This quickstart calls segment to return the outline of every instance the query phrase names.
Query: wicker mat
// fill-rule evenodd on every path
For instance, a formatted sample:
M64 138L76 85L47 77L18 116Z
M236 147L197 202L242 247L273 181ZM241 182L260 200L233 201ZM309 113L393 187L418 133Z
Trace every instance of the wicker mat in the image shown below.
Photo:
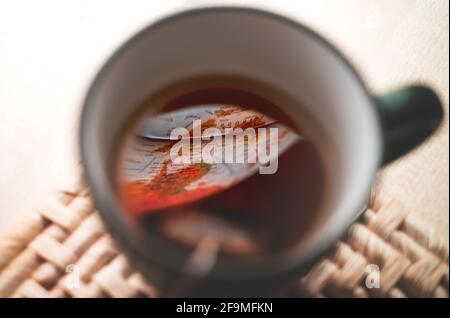
M93 206L87 189L81 185L72 189L56 193L49 201L6 232L0 234L0 297L150 297L163 296L137 272L132 269L126 259L114 245L112 239L105 231L101 221ZM299 278L295 285L295 295L314 297L449 297L448 243L446 239L437 237L433 230L416 217L409 215L393 200L379 197L375 199L359 220L351 226L345 240L338 243L332 252L315 265L307 275ZM73 280L75 270L79 280Z

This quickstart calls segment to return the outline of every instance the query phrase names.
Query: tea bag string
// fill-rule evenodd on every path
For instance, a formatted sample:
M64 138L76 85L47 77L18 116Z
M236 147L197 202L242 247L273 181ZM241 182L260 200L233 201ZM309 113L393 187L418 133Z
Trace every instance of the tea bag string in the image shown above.
M194 290L210 272L214 267L217 261L218 255L221 245L221 240L215 235L211 234L205 236L199 241L191 255L183 266L183 271L197 274L195 278L184 276L179 276L175 279L173 279L171 284L166 288L165 294L170 297L178 297Z
M221 244L221 240L214 235L210 234L202 238L197 244L195 249L188 260L184 266L185 270L195 274L199 277L203 277L207 276L216 263Z

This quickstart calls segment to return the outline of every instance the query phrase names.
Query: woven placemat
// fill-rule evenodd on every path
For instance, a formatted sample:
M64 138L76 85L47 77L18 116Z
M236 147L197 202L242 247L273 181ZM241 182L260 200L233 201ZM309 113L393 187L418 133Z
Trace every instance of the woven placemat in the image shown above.
M87 188L79 184L71 189L57 193L47 202L0 236L0 297L159 297L157 289L140 274L131 268L126 258L115 246L111 238L105 231L100 218L93 205ZM432 229L415 216L409 214L394 200L381 196L375 198L359 220L352 225L345 239L337 243L335 248L312 268L309 273L295 281L293 295L313 297L449 297L448 242L437 236Z

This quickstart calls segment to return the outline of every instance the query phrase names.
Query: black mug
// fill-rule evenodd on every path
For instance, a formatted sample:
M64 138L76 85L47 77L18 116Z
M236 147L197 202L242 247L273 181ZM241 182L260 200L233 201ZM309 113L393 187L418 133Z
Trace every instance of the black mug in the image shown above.
M415 85L399 89L382 96L375 96L370 93L353 67L340 52L318 34L297 22L275 14L256 9L232 7L217 7L185 11L164 18L150 25L127 41L112 55L101 69L91 85L84 103L80 133L81 151L86 177L100 212L113 236L138 268L168 295L187 293L194 284L207 295L270 295L275 288L282 286L338 241L365 204L378 169L406 153L430 136L443 120L443 110L437 95L427 87ZM123 210L114 188L114 161L117 141L141 101L164 86L177 81L204 74L231 74L259 79L301 101L324 133L316 134L313 127L303 124L302 128L306 136L325 154L331 145L336 150L334 156L324 156L326 169L332 181L323 202L326 212L324 220L311 235L297 246L262 259L231 262L220 259L206 277L186 265L190 255L180 252L167 242L156 236L144 244L133 232L133 226ZM301 119L301 109L283 109L297 124Z

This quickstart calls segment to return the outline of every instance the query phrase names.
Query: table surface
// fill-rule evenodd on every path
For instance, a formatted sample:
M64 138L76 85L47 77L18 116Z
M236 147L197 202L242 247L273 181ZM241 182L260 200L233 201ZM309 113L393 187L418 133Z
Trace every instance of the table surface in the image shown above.
M239 4L235 1L132 1L75 1L0 1L0 148L0 230L30 211L52 191L71 183L78 177L78 120L81 102L88 86L95 73L110 53L132 34L147 24L166 14L183 9L205 5ZM380 171L381 188L396 197L407 209L434 224L437 232L448 238L449 228L448 96L449 82L449 4L447 0L399 0L393 1L383 0L322 0L318 1L275 1L271 4L260 1L246 1L247 5L271 10L298 20L315 29L336 45L354 63L371 89L377 94L411 82L424 82L436 89L445 105L446 117L444 125L432 139L409 155Z

